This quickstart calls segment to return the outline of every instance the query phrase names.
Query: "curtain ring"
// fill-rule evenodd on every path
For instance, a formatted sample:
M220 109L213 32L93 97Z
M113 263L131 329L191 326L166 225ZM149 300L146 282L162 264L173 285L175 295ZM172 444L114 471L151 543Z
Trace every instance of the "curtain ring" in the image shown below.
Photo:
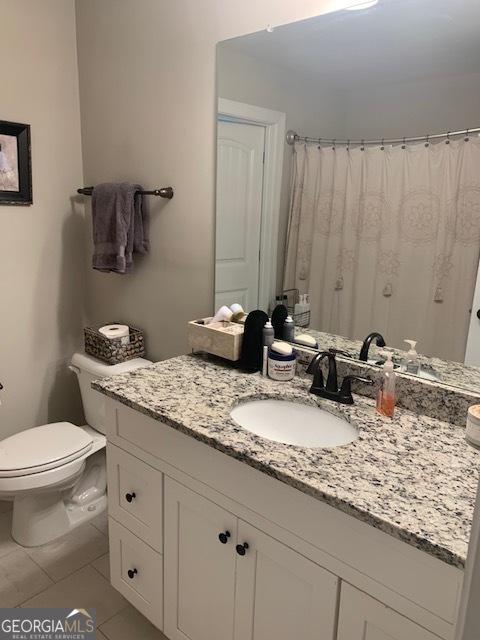
M361 141L361 151L364 151L365 149L365 142L363 138Z
M425 142L425 146L426 148L429 147L429 136L427 133L425 140L426 140Z
M466 142L470 141L469 140L469 129L466 129L466 134L464 140Z
M384 139L383 137L381 141L381 145L380 149L383 151L385 147L384 146Z
M321 150L321 146L322 138L318 138L318 150Z
M450 144L450 133L448 130L447 134L447 138L445 142L445 144L448 144L446 145Z
M347 142L347 151L351 150L350 149L350 139L348 139Z
M333 143L332 150L336 151L336 139L333 139Z
M406 139L407 138L403 137L403 143L401 148L404 149L406 149Z

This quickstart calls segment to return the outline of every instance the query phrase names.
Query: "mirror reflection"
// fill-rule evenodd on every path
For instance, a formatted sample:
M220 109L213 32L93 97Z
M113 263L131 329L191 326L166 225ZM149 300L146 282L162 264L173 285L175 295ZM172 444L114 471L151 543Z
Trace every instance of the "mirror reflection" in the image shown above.
M332 347L374 363L382 360L383 343L395 350L394 359L399 369L458 385L478 387L480 358L480 286L477 282L480 242L480 46L477 27L480 22L480 3L474 0L379 0L372 8L345 10L220 43L217 54L218 117L217 177L216 308L238 302L247 310L260 308L271 311L277 302L286 302L296 324L295 334L310 334L321 349ZM418 352L416 363L407 355Z

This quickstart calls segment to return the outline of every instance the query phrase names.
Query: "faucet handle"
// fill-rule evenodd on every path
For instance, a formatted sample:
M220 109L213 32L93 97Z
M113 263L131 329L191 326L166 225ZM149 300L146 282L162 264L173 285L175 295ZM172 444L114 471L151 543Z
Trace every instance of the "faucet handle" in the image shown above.
M373 380L363 377L355 375L348 375L343 379L340 391L339 390L340 402L347 404L353 404L353 399L351 389L351 385L353 381L358 381L369 385L373 385Z

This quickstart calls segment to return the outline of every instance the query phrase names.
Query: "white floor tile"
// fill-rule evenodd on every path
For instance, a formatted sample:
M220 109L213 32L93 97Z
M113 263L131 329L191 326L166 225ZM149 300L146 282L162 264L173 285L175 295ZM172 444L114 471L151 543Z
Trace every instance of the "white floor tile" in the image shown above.
M91 565L105 577L109 582L110 580L109 554L107 553L91 563Z
M12 512L8 511L0 514L0 558L10 553L15 550L18 550L22 548L12 539L11 534L11 530Z
M98 529L86 523L60 539L40 547L24 549L28 555L55 581L59 581L84 566L108 552L108 542L104 535L100 533Z
M52 586L38 595L23 603L23 607L56 607L95 608L98 626L114 616L127 606L127 602L91 565L83 568ZM139 637L135 635L131 637Z
M2 607L12 607L16 606L35 595L43 591L53 584L52 581L40 567L22 550L18 549L7 555L0 558L0 602Z
M94 526L106 536L108 536L108 514L106 509L98 516L90 521Z
M141 613L132 606L128 607L116 615L101 626L101 630L108 640L131 640L134 638L140 640L167 640L166 636L149 622Z

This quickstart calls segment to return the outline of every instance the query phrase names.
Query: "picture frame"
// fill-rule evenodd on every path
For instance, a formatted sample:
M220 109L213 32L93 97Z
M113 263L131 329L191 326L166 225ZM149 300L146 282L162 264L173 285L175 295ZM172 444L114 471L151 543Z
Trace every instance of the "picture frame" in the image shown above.
M32 191L30 125L0 120L0 205L29 205L33 204Z

